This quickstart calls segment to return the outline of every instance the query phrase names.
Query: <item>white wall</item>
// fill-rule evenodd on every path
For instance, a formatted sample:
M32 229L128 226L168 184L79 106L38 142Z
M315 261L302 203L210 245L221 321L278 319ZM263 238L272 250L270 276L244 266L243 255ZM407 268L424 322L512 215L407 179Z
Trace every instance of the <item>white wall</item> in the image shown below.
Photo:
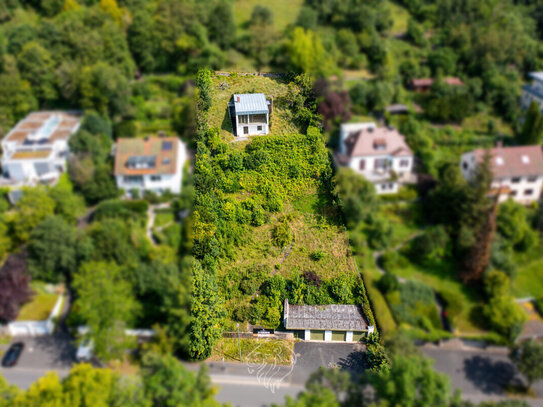
M247 124L239 123L237 125L237 137L241 137L249 135L265 135L269 133L269 128L268 124L260 123L251 123ZM244 128L246 127L250 128L249 129L248 135L244 133ZM262 130L258 130L258 126L262 126ZM238 116L236 116L236 121L238 121ZM267 116L267 120L269 123L269 119Z
M499 201L502 202L510 198L521 204L528 204L538 200L541 194L541 190L543 186L543 174L537 176L533 179L527 176L517 177L497 178L492 181L492 188L508 188L512 191L510 195L504 194L500 195ZM460 164L462 173L465 179L472 180L476 172L477 164L474 153L466 153L462 155ZM532 194L528 195L526 194L527 190L533 190ZM513 178L518 178L517 182L513 182Z

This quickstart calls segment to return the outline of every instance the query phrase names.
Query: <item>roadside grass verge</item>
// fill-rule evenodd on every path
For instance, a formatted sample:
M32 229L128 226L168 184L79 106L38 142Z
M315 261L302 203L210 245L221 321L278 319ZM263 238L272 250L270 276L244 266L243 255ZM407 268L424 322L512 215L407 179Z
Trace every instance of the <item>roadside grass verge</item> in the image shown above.
M294 341L266 338L257 338L251 339L243 338L238 341L238 338L222 338L216 343L209 361L219 361L249 363L257 364L264 363L269 364L290 365L292 361ZM241 345L241 362L239 351Z

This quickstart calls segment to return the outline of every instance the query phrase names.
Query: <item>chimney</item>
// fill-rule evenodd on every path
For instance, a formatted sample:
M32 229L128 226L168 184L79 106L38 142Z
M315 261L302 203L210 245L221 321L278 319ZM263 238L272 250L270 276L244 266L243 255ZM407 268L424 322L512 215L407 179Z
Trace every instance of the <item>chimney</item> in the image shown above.
M236 98L236 102L239 103L240 102L240 98L238 95Z

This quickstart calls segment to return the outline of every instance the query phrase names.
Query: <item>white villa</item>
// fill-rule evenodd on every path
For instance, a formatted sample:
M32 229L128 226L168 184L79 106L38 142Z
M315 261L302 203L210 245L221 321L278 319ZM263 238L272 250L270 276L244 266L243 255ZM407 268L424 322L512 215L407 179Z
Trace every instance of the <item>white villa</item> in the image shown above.
M528 109L532 102L534 101L537 103L541 110L543 110L543 72L532 72L528 75L533 79L532 84L523 85L522 87L521 104L522 109Z
M177 194L181 191L183 168L187 155L185 144L176 137L148 137L144 138L118 138L115 148L115 161L114 174L118 188L124 189L127 193L136 189L140 195L145 191L150 191L160 194L167 191Z
M471 180L475 176L477 166L484 158L486 151L489 151L491 158L491 167L493 174L492 188L494 192L499 194L499 202L506 201L509 197L518 202L524 204L528 204L538 200L540 196L543 182L543 151L541 146L537 145L531 146L507 147L498 146L489 150L479 149L463 154L461 158L461 171L466 179Z
M81 114L77 112L44 111L31 113L13 128L2 141L2 174L1 185L16 186L44 184L55 184L62 173L66 171L66 163L69 152L68 140L80 127Z
M374 122L364 123L342 124L340 130L340 145L339 152L336 156L336 161L341 165L347 166L362 175L374 184L378 194L397 193L400 185L404 183L415 183L415 177L413 172L414 156L411 150L406 143L404 137L394 127L376 127Z
M228 103L233 132L235 136L264 135L269 134L269 119L272 107L271 102L267 100L265 95L261 93L253 94L234 94L233 101Z

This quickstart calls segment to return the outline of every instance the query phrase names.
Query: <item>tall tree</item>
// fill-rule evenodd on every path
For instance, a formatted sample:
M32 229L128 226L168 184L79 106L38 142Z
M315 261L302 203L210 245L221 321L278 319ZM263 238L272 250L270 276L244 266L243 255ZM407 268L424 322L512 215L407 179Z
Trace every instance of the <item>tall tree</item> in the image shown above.
M532 339L533 340L524 341L513 347L510 354L510 358L520 371L528 380L528 388L530 388L535 380L543 380L543 345Z
M215 7L210 11L207 27L209 31L210 39L218 44L221 48L226 49L233 44L236 34L236 26L231 2L223 0L219 0Z
M78 297L74 305L89 328L88 337L93 340L95 353L100 357L107 360L120 356L125 344L124 330L133 321L138 309L138 305L133 296L130 285L122 277L120 267L114 263L98 262L83 263L75 275L72 283Z
M534 100L529 107L525 117L524 123L520 132L516 136L517 142L522 145L529 145L540 144L543 136L543 115L541 114L541 110L538 104Z
M29 238L31 232L41 221L49 216L53 215L55 206L55 202L47 193L45 189L41 188L24 188L22 197L15 205L15 212L11 220L16 237L22 242L26 242Z
M8 257L0 270L0 320L7 321L12 321L16 318L22 305L31 299L33 293L29 285L30 278L26 268L26 252L12 254Z
M347 223L352 227L356 226L360 222L366 221L376 202L376 193L373 184L349 168L340 167L334 179L335 187L333 192L337 195L339 204L346 218Z

